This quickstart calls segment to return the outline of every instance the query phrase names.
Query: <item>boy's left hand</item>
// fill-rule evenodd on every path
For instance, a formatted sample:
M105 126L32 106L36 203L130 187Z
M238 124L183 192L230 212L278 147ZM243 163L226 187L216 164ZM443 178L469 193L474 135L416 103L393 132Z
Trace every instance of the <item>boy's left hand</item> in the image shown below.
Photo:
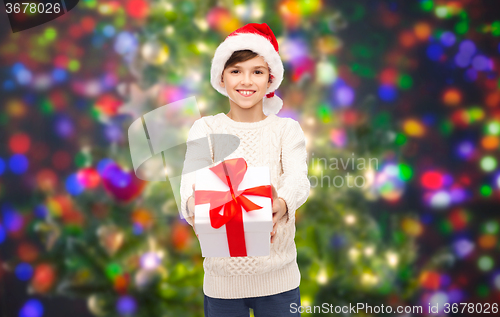
M272 205L273 213L273 230L271 233L271 243L273 243L277 228L278 220L279 220L285 215L286 211L286 205L285 201L281 198L278 198L277 192L274 186L271 184L272 189L273 201L273 207Z

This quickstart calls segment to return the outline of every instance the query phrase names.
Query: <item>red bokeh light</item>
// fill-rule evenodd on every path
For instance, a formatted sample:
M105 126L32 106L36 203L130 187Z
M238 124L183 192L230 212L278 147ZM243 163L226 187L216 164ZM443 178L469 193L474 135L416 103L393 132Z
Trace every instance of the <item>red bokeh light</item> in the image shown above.
M438 189L442 187L444 182L443 176L441 173L433 171L428 171L423 174L421 178L421 182L422 186L428 189Z

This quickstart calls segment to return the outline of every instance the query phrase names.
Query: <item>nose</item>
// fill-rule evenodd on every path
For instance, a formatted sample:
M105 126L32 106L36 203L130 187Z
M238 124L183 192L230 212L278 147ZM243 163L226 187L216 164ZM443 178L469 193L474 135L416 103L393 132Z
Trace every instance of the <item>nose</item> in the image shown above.
M250 76L252 76L248 73L244 73L243 78L241 82L242 84L247 85L252 85L252 82Z

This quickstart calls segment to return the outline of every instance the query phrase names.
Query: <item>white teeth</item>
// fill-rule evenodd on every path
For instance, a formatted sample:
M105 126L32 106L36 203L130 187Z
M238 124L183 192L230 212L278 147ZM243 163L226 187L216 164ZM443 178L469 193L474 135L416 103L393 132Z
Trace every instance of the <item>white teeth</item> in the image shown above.
M240 90L239 92L244 95L250 95L254 93L254 91L242 91Z

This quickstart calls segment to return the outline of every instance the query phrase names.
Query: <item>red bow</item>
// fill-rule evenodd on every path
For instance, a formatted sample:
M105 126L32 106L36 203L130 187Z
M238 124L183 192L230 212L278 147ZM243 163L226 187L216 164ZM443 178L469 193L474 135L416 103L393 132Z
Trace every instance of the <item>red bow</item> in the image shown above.
M266 95L267 98L271 98L274 97L274 92L272 92Z
M206 190L195 190L195 205L210 203L210 219L212 227L216 229L219 228L225 224L228 241L229 251L231 257L242 256L247 256L242 215L242 208L248 212L253 210L257 210L262 208L251 201L242 195L251 195L262 196L271 198L271 206L273 202L272 190L270 185L259 186L243 190L238 190L239 185L243 179L247 169L247 162L242 158L237 158L224 161L220 164L209 169L213 172L229 187L229 191L223 192ZM218 214L224 208L223 215Z

